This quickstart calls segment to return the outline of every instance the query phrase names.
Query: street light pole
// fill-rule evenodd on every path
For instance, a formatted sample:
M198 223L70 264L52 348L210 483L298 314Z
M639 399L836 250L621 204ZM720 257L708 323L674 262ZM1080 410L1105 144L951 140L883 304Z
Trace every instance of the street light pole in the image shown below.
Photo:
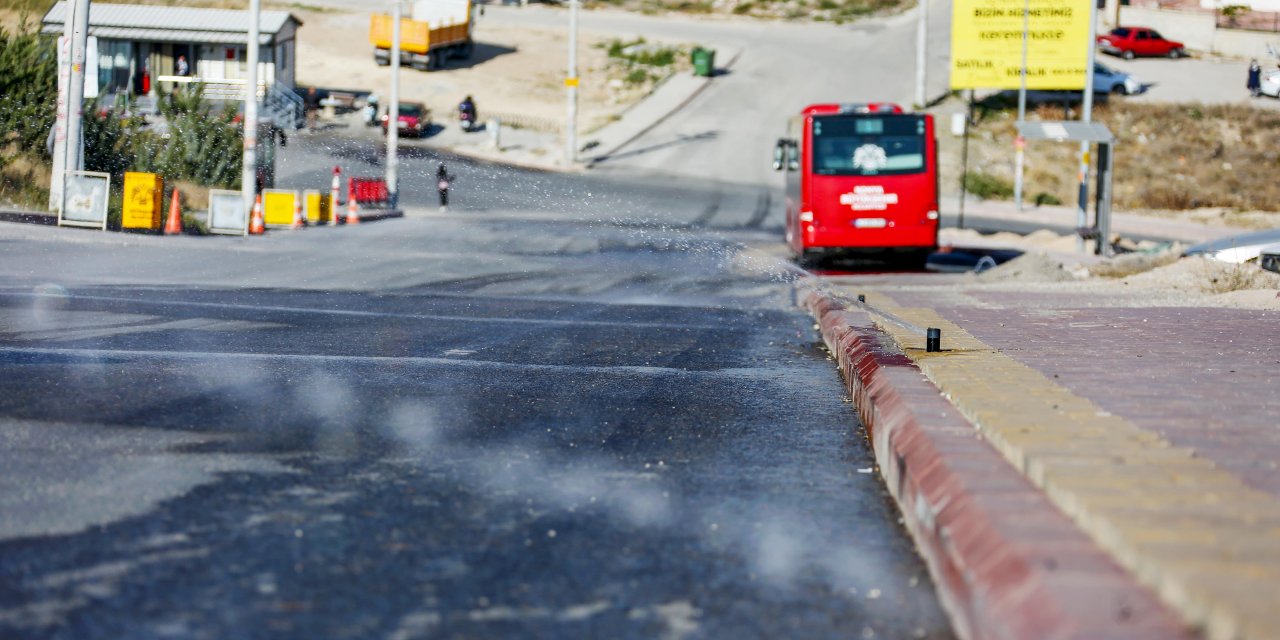
M1020 85L1018 97L1018 105L1017 124L1021 125L1025 120L1026 105L1028 53L1029 43L1029 8L1030 0L1025 0L1024 4L1020 80ZM1017 211L1022 212L1024 208L1024 175L1025 153L1025 140L1019 131L1015 137L1015 174L1014 195Z
M577 143L577 133L578 89L579 79L577 73L577 48L578 10L579 0L569 0L570 10L568 72L565 82L567 90L567 114L565 160L565 165L571 167L576 163Z
M1097 13L1096 2L1091 1L1089 13L1089 34L1082 115L1082 122L1090 124L1094 93L1094 68L1096 63ZM1080 160L1078 176L1079 182L1079 195L1077 215L1077 228L1083 229L1087 225L1088 185L1090 163L1089 154L1091 142L1082 141L1080 148ZM1086 249L1084 236L1077 236L1077 249L1082 252ZM1099 243L1108 243L1109 239L1103 238Z
M256 194L256 176L258 121L258 71L261 0L249 0L249 26L246 51L247 63L247 71L244 118L242 185L242 197L244 201L247 221L251 216Z
M398 206L398 145L399 107L399 88L401 57L401 35L402 5L400 1L396 0L393 7L393 26L392 45L390 54L391 84L388 109L385 180L393 206Z
M927 57L927 44L928 0L918 0L917 40L916 63L916 97L915 102L918 109L924 109L927 105L926 75Z
M86 56L89 22L90 0L73 0L67 4L68 14L64 17L65 66L59 69L59 103L54 133L54 162L51 179L50 199L51 209L61 211L63 207L67 172L83 170L83 112ZM61 140L57 139L59 133L63 134ZM65 87L61 85L65 77ZM60 40L59 47L64 45Z

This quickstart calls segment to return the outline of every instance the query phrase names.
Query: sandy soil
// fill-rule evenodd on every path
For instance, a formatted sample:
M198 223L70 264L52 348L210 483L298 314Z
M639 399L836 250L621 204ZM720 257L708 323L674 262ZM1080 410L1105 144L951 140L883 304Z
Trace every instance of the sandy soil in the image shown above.
M476 52L470 60L453 60L442 70L424 72L405 67L400 77L402 100L423 101L439 117L449 113L469 93L477 102L482 118L497 115L512 115L542 120L556 127L566 114L566 93L563 84L567 63L567 44L562 34L545 29L490 26L481 17L475 29ZM375 65L367 38L368 14L294 11L305 24L299 31L297 70L299 84L377 92L384 100L391 88L388 68ZM621 72L609 65L605 49L601 47L608 39L582 32L579 39L579 118L584 131L590 131L608 123L653 88L650 84L631 88L617 79Z

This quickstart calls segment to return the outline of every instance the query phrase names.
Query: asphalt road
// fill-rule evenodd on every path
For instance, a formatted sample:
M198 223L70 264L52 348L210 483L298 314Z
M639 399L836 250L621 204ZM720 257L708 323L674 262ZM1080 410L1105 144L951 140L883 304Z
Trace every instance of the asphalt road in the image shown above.
M406 218L345 227L272 232L263 238L171 238L0 224L0 519L0 638L830 637L951 637L927 574L884 491L857 419L808 319L791 304L788 265L778 260L777 208L756 212L759 194L710 185L544 174L450 161L459 175L455 209L440 215L431 205L435 159L410 149L404 163ZM306 137L291 144L281 166L285 178L322 177L333 156L376 156L376 150Z

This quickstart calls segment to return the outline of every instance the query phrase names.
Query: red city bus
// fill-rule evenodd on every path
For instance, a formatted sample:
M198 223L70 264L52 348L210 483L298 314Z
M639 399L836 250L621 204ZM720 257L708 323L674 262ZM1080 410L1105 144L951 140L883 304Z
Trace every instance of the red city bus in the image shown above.
M899 106L886 103L857 105L823 104L810 105L788 123L787 137L778 141L774 153L774 169L786 172L786 242L801 263L814 262L826 256L855 253L898 253L921 261L938 246L939 204L937 149L933 116L928 114L906 113Z

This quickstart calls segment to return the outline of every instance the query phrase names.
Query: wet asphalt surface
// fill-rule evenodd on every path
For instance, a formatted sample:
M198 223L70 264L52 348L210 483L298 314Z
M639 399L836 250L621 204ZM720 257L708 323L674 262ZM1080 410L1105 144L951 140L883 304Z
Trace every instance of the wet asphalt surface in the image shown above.
M472 171L477 194L523 184L526 195L459 199L459 213L433 220L419 217L255 239L192 239L189 245L142 242L122 248L90 232L61 231L22 242L0 239L0 426L0 638L836 637L951 638L928 577L874 469L872 455L836 372L778 272L743 270L733 258L742 244L769 243L779 214L758 215L759 189L679 187L599 176L554 176L503 169L497 180ZM219 264L217 274L264 273L253 286L219 286L182 277L190 263ZM326 287L306 277L308 270L339 261ZM431 193L411 187L404 201L423 202ZM406 173L434 171L425 159Z

